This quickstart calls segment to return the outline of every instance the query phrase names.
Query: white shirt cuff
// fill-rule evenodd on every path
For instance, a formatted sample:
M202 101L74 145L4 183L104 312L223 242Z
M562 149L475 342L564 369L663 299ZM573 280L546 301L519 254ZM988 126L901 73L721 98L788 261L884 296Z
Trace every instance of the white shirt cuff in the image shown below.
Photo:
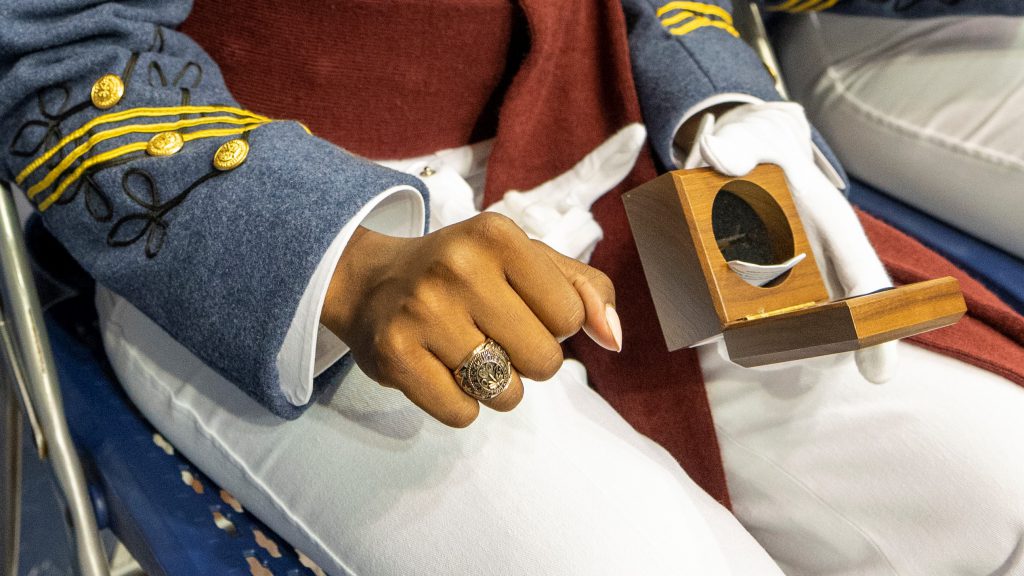
M421 236L424 230L425 212L423 197L415 188L404 185L385 190L370 201L345 225L324 254L305 289L276 360L283 393L291 404L301 406L309 402L313 389L313 379L339 360L349 351L348 346L319 322L328 289L338 262L353 233L360 225L377 232L393 236L406 237Z
M688 120L710 108L721 104L734 103L740 104L757 103L764 102L759 98L748 94L738 93L723 93L714 95L699 102L687 110L680 119L673 132L677 136L679 131ZM675 135L673 138L673 160L676 169L682 168L686 159L686 151L681 149L675 142Z

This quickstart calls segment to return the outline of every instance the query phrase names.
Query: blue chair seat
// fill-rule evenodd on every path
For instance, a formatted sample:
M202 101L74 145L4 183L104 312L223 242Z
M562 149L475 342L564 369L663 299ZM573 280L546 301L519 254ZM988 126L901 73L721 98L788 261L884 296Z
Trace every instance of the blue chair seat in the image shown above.
M851 201L867 212L901 230L947 258L976 279L984 284L1018 312L1024 313L1024 261L936 219L857 180L852 180L849 195Z
M323 574L306 566L299 553L250 514L226 492L221 490L161 437L138 412L116 382L102 352L97 332L76 322L61 321L81 314L81 307L92 303L80 296L52 307L47 314L47 323L72 437L82 456L100 527L110 527L150 576L239 575L289 575Z

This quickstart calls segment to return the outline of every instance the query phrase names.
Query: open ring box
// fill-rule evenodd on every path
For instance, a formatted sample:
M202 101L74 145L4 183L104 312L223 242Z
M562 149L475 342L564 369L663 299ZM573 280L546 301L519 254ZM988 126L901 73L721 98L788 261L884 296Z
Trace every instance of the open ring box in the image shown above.
M831 300L780 167L763 163L741 179L725 176L707 168L669 172L623 195L624 203L669 351L692 346L723 336L731 361L749 367L855 350L953 324L967 309L956 278L946 277L838 300Z

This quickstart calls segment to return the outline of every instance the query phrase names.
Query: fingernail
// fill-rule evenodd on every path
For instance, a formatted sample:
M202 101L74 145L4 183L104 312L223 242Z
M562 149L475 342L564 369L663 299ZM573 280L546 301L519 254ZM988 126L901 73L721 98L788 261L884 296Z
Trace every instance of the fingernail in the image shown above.
M616 352L621 352L622 348L622 332L620 319L614 307L610 304L606 306L606 319L608 327L612 333L615 340L616 348Z

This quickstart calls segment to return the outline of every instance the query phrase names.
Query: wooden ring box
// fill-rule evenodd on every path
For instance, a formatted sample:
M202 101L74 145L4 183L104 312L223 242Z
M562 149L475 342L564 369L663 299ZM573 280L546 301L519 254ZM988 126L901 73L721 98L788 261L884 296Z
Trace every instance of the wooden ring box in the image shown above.
M693 346L722 335L732 361L748 367L854 350L953 324L964 314L966 307L956 279L948 277L901 286L888 290L831 301L781 169L764 163L740 179L722 175L709 168L675 171L660 176L622 196L668 349L673 350ZM727 264L712 222L717 197L729 192L748 206L760 221L760 240L767 242L775 263L802 253L806 255L797 265L763 287L748 283Z

